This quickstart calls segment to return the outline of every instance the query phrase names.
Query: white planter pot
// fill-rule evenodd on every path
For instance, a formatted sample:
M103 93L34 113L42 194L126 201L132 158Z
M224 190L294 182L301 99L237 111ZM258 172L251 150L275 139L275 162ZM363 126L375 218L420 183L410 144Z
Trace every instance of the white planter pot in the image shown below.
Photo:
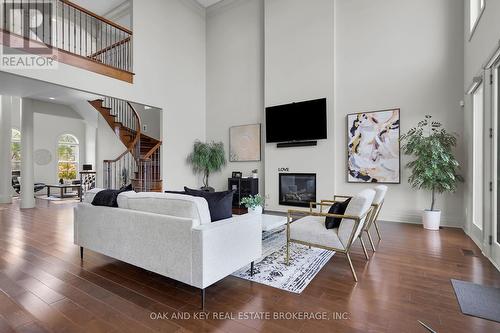
M441 211L435 211L425 210L423 213L423 226L425 229L432 230L439 230L440 224Z
M253 208L248 208L248 212L252 214L262 214L263 210L262 206L257 206Z

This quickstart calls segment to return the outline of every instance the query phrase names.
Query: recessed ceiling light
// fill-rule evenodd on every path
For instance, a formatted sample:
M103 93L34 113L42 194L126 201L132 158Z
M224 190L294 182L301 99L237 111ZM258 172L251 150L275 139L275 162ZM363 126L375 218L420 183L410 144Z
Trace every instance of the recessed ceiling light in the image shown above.
M53 97L49 97L50 100L55 100L55 98Z
M144 109L147 110L152 109L152 107L148 106L144 106Z

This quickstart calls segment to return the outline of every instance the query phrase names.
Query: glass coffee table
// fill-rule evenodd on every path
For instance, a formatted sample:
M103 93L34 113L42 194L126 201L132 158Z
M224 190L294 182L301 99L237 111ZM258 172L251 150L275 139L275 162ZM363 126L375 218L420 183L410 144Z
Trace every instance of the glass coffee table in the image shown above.
M267 214L263 214L247 213L248 214L238 215L242 218L246 220L251 219L259 220L262 225L262 231L267 232L271 231L287 224L287 217L283 216Z

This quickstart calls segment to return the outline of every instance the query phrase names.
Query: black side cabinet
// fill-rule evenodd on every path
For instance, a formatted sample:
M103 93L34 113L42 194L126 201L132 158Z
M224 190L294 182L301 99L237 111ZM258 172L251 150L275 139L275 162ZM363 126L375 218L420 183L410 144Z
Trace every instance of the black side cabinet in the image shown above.
M233 198L233 207L241 207L240 202L242 198L252 195L255 195L259 193L258 178L228 178L228 190L235 190Z

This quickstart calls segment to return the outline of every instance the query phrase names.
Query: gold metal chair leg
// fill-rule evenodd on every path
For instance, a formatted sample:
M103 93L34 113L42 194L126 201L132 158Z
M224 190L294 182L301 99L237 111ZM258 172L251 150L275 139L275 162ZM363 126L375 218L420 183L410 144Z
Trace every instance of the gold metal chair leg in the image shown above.
M369 232L369 230L365 230L368 236L369 241L371 245L373 252L376 252L376 249L374 245L373 241Z
M289 263L289 243L290 243L287 239L286 252L286 264L288 267Z
M345 253L349 263L352 273L353 277L356 282L358 282L358 281L352 262L350 256L348 252Z
M369 258L364 242L362 236L362 232L359 237L364 253L367 260L369 260Z
M374 223L376 230L379 240L383 239L381 237L381 236L378 224L377 225L377 221L374 221Z

